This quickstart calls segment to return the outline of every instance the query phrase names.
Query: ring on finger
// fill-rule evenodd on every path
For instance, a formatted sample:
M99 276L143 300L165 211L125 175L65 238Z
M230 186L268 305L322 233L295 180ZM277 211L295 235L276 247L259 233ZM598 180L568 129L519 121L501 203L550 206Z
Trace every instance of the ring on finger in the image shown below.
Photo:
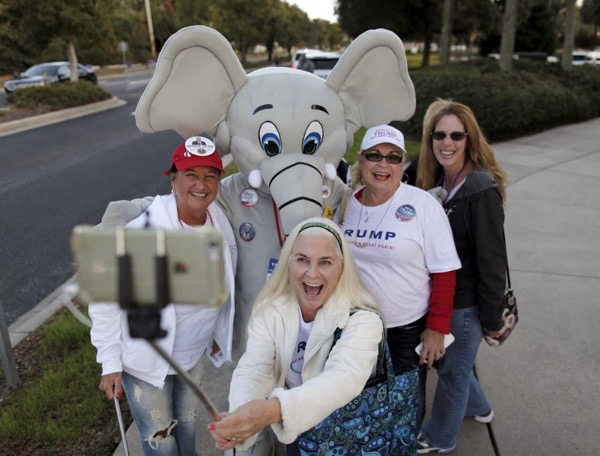
M236 443L237 440L235 436L233 436L228 440L231 442Z

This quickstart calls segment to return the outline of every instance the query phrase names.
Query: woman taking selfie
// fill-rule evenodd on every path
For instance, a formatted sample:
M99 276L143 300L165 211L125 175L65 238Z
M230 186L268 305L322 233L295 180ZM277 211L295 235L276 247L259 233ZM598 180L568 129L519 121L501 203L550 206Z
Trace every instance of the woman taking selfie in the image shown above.
M220 231L224 238L224 280L229 296L224 306L217 308L195 305L167 305L161 312L161 323L167 334L157 342L196 383L201 381L201 356L206 353L217 367L231 359L232 330L234 309L233 300L234 271L236 266L235 240L229 224L223 213L214 202L217 195L223 165L213 143L205 137L194 143L189 140L174 151L169 169L163 173L169 176L172 188L172 194L156 196L145 213L129 223L126 228L150 227L171 230L192 230L199 226L210 226ZM89 313L93 323L91 334L92 342L98 351L97 360L103 366L100 387L108 399L120 398L124 388L132 414L140 432L144 455L195 455L195 436L197 399L192 390L168 363L145 340L130 338L126 313L116 303L95 303L89 305Z

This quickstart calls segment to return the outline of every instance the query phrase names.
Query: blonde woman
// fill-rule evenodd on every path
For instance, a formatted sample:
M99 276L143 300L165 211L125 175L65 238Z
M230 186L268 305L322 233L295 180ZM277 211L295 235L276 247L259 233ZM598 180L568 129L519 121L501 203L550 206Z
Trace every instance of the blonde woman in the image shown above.
M503 230L506 175L498 163L470 108L463 104L439 99L430 113L424 133L417 174L417 186L429 190L437 187L444 190L442 201L452 229L455 244L462 266L457 273L451 331L458 341L447 349L446 354L438 363L439 380L433 404L431 420L423 426L418 449L419 454L436 453L448 453L454 450L457 436L464 417L469 416L482 423L492 422L494 412L472 370L484 331L494 334L501 329L501 309L506 283L507 257Z
M238 453L251 447L257 442L258 433L270 425L279 441L290 446L302 432L313 427L332 413L359 395L374 369L383 332L383 322L373 297L362 284L347 243L338 227L328 219L314 218L299 224L292 232L284 244L279 262L274 274L258 296L248 328L247 348L233 375L229 398L231 413L208 427L219 449L225 450L236 448ZM263 455L260 440L248 454ZM335 328L343 328L340 339L334 344ZM288 454L294 454L295 448L288 448Z

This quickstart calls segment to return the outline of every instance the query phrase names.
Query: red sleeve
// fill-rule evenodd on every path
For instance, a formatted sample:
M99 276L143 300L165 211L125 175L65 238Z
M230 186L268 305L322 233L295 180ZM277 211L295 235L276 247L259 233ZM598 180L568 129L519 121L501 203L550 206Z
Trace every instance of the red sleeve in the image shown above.
M447 335L450 331L450 324L453 308L456 279L456 270L441 273L432 273L431 276L432 285L431 289L429 313L426 326L428 328Z

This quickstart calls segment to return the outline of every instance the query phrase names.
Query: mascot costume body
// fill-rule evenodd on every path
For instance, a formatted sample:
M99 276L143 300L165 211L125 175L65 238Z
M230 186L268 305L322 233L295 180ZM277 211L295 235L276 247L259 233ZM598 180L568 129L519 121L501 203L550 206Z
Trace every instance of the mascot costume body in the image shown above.
M169 38L160 54L154 76L140 99L136 111L137 126L145 133L173 129L186 139L201 133L213 135L220 154L230 153L240 172L222 180L217 201L224 210L236 235L238 262L236 277L236 306L234 342L237 359L245 348L246 326L255 298L275 266L285 237L297 223L314 216L331 216L346 187L335 175L335 168L354 140L354 133L361 127L369 127L395 120L406 120L413 114L415 107L414 89L408 74L404 48L400 39L392 32L380 29L364 33L350 45L326 80L307 72L288 68L271 67L246 74L229 42L216 30L202 26L191 26L181 30ZM103 220L103 226L125 223L148 205L147 200L111 203Z

